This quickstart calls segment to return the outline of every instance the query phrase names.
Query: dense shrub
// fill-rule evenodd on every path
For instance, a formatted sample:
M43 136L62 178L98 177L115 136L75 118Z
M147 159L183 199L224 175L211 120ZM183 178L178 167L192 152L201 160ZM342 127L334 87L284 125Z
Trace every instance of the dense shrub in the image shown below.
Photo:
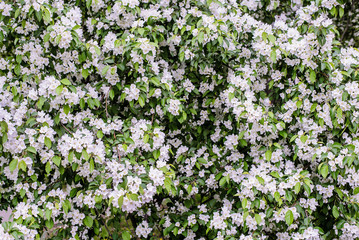
M13 208L13 222L4 222L0 227L0 239L200 239L359 239L359 158L359 83L359 51L352 46L357 46L357 3L349 1L321 0L312 1L234 0L118 0L5 0L0 3L0 193L1 209Z

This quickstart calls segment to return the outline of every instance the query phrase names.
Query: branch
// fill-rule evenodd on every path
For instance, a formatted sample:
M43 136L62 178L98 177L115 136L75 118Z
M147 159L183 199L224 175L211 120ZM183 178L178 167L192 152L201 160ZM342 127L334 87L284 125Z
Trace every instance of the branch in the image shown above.
M73 134L62 122L61 124L70 135L74 135Z
M223 62L221 63L226 66L226 67L231 69L231 70L235 71L232 67L227 64Z
M131 231L133 235L134 238L136 236L135 231L135 230L137 227L137 225L135 221L134 222L134 218L133 216L129 216L131 221L132 227L132 229L127 220L128 215L126 216L125 217L125 221L128 226L128 227ZM139 239L138 237L135 239Z
M154 119L154 114L152 114L151 125L152 127Z
M106 225L106 221L102 220L104 219L100 217L103 215L100 214L99 213L97 209L95 208L97 207L94 208L98 216L99 214L101 222L104 224L104 225L106 229L109 234L111 233L109 229L108 228L107 223Z
M107 94L106 93L105 106L106 115L107 119L109 119L108 106L108 100L109 92L110 92L112 87L111 86Z
M118 145L116 145L117 153L118 153L119 163L121 161L121 157L118 147ZM115 131L113 134L116 141L117 141L116 134L115 136Z
M350 19L350 18L347 14L347 21L346 26L344 30L342 36L341 34L340 42L342 42L342 40L343 40L346 33L349 27ZM350 3L349 8L351 8L351 4Z

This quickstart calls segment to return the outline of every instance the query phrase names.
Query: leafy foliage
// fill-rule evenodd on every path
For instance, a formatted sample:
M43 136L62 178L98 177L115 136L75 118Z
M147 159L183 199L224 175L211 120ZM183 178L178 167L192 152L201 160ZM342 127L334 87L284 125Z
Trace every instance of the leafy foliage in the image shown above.
M0 236L4 239L201 239L355 239L359 237L359 184L358 85L359 51L355 48L357 3L352 1L200 0L187 1L169 0L70 0L0 1L0 191L1 209L13 208L13 221L0 224Z

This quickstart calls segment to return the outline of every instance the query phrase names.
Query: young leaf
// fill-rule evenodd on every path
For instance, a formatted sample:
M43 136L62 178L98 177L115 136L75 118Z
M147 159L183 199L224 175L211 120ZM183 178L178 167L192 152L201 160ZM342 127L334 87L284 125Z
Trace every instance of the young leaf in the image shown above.
M310 70L310 81L313 83L315 83L316 79L316 74L314 70Z
M291 210L288 210L285 215L285 220L289 227L291 224L292 224L294 219L293 214Z
M12 160L9 165L9 169L11 172L15 170L18 164L18 159L16 158Z
M52 145L52 144L51 140L47 137L45 137L44 140L45 145L50 149Z
M84 220L83 221L86 226L90 228L91 228L93 224L93 220L90 216L86 216Z
M255 214L255 219L258 225L262 222L261 216L259 214Z
M270 161L272 156L272 151L271 150L267 150L265 154L265 157L267 161Z
M337 207L338 206L334 206L332 209L332 213L335 218L338 218L339 216L339 211Z
M325 179L328 175L329 169L327 164L323 164L320 169L321 176L322 175Z
M56 166L60 166L61 162L61 158L62 157L55 155L52 159Z
M67 85L71 85L71 82L66 78L64 79L62 79L61 82L62 84Z
M122 234L122 236L123 240L130 240L131 238L131 236L129 232L128 231L124 231Z

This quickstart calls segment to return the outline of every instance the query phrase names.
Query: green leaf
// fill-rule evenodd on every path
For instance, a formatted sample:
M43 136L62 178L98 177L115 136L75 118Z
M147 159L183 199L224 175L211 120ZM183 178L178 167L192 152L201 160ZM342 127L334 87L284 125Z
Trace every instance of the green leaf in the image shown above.
M325 178L328 176L329 168L327 164L323 164L320 169L320 171L321 175Z
M222 177L219 182L219 185L222 186L227 182L227 181L226 177Z
M90 157L87 152L86 149L83 149L82 154L83 157L86 161L89 160Z
M19 168L23 170L25 173L26 171L27 166L26 163L23 161L25 160L23 160L19 162Z
M89 73L88 69L82 69L82 75L86 80L89 75Z
M46 22L50 22L51 20L51 15L48 9L47 8L43 8L43 18Z
M305 143L308 138L308 136L304 135L303 134L300 138L301 142L304 143Z
M64 79L62 79L61 82L62 84L67 85L71 85L71 82L66 78Z
M274 194L274 197L277 202L280 202L281 198L280 200L280 196L279 192L276 191Z
M295 192L297 195L300 191L301 186L300 182L297 182L295 186Z
M93 220L90 216L86 216L84 220L83 221L86 226L90 228L91 228L93 224Z
M106 65L108 66L105 66L102 70L102 72L101 72L104 77L108 71L110 67L111 66Z
M40 11L35 11L35 15L38 21L40 22L42 18L42 12Z
M292 224L294 219L293 214L291 210L288 210L285 215L285 220L289 227L291 224Z
M198 35L198 40L201 44L203 42L204 38L204 32L202 31L200 31Z
M103 137L103 132L100 130L98 130L97 133L97 137L100 139L104 138Z
M296 104L297 108L300 108L302 105L302 101L297 101Z
M316 75L315 71L311 69L310 72L310 81L313 83L315 83L316 79Z
M56 155L52 158L52 159L55 164L55 165L59 167L61 163L61 157Z
M262 34L262 38L265 42L267 39L268 34L265 32L263 32Z
M342 18L344 14L344 10L341 6L339 9L339 17Z
M203 158L199 158L197 159L199 163L206 164L209 162Z
M68 215L68 210L71 209L71 204L69 200L65 200L62 204L63 209L66 215L67 213Z
M123 204L124 198L124 196L120 196L118 200L119 209L120 208L121 208Z
M63 85L59 85L56 89L57 90L55 90L57 95L60 95L63 90Z
M7 133L3 133L2 140L2 142L3 144L7 142L8 138Z
M258 225L262 222L261 216L259 214L255 214L255 219Z
M160 81L158 77L152 77L150 80L150 82L154 84L156 86L160 86Z
M92 0L87 0L86 2L86 6L89 10L90 9L92 2Z
M295 136L292 136L289 142L291 143L292 142L299 136L297 135L293 135Z
M91 158L89 165L89 170L91 174L93 172L95 167L94 164L94 160Z
M146 133L143 139L144 143L147 143L149 140L149 135L147 134Z
M115 96L114 90L112 88L109 92L109 97L113 100Z
M268 38L270 41L271 42L274 44L275 44L276 38L274 35L270 34L269 33Z
M273 62L276 62L276 50L272 50L271 54L270 52L270 57Z
M332 208L332 213L335 218L338 218L339 216L339 211L337 207L338 206L333 205L335 206Z
M247 207L247 198L244 198L241 203L243 209L246 209Z
M272 156L272 151L271 150L267 150L265 154L265 157L267 161L270 161Z
M100 51L99 47L95 46L93 46L95 50L96 54L100 56L101 55L101 51Z
M142 108L145 104L145 100L143 96L141 95L138 100L139 103Z
M317 103L313 103L313 105L311 107L310 111L313 112L315 111L318 104Z
M138 201L138 194L136 194L132 193L131 195L130 193L130 199L134 201Z
M339 106L337 110L337 115L338 119L341 119L342 117L342 113L343 113L341 108Z
M50 220L51 218L52 212L53 211L48 208L46 208L45 212L45 216L47 220Z
M359 193L359 187L356 187L353 192L354 196L355 195Z
M49 41L50 37L50 35L48 32L44 37L43 39L45 43Z
M1 121L0 124L1 128L1 132L3 133L7 133L8 131L8 125L6 121ZM27 122L26 124L28 124Z
M157 160L159 158L160 154L160 149L159 151L158 149L154 151L153 154L154 158Z
M9 167L9 169L11 172L15 170L18 164L18 159L16 159L18 158L14 159L10 162Z
M50 162L47 162L45 166L45 170L47 174L48 172L48 175L51 171L51 167Z
M140 35L143 36L143 35L145 31L145 29L143 28L138 28L137 30Z
M190 194L192 190L192 185L190 185L187 187L187 191L189 195Z
M55 41L58 45L59 44L62 37L62 35L57 35L56 39L55 37Z
M27 151L30 152L34 153L35 155L37 153L36 149L33 147L29 146L28 148L27 146Z
M22 55L17 55L16 58L16 62L20 64L22 60Z
M276 178L280 178L280 176L278 172L274 171L270 173L270 175Z
M70 111L70 106L67 104L63 106L64 113L67 115Z
M14 18L16 19L20 14L20 8L17 8L15 12Z
M286 191L285 196L285 197L289 203L290 202L292 201L292 196L290 191Z
M45 145L50 149L52 145L52 144L51 140L47 137L45 137L44 140Z
M265 182L263 178L257 175L256 177L260 184L264 184Z
M83 109L85 108L85 102L84 98L81 98L80 101L80 108Z
M37 103L37 107L40 109L42 109L42 107L46 100L45 98L41 96L38 101Z
M219 44L222 46L223 44L223 37L221 36L219 36L218 39Z
M68 160L71 164L72 163L74 155L74 153L72 149L69 153L68 158Z
M129 232L128 231L124 231L122 234L122 236L123 240L130 240L131 238L131 236Z
M164 181L164 184L166 189L170 194L172 182L170 178L168 177L166 177Z
M124 151L127 151L128 146L124 143L122 146Z

